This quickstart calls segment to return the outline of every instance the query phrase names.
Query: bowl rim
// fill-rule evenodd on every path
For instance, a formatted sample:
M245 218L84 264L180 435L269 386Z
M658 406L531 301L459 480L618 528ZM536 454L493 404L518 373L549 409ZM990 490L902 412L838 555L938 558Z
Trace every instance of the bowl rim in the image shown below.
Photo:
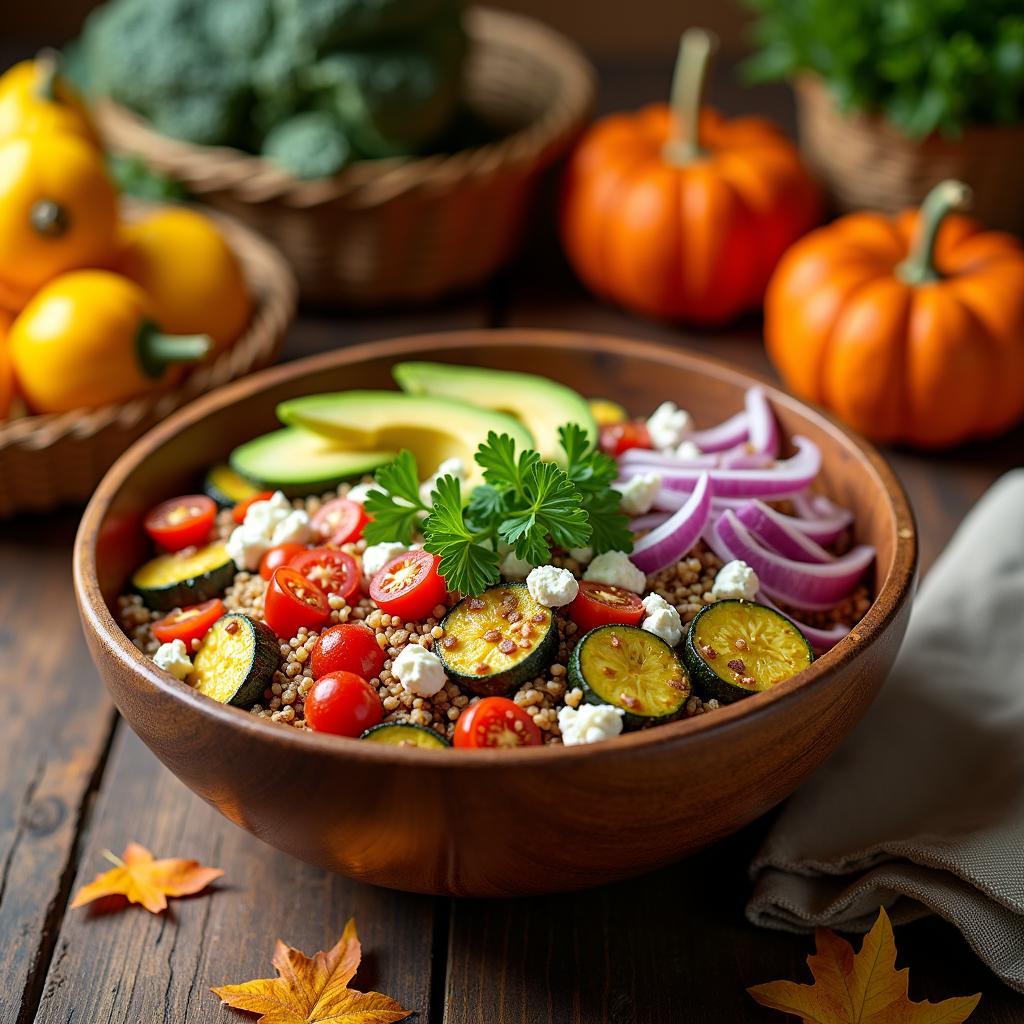
M641 752L710 733L729 733L820 682L825 675L855 659L883 633L912 595L918 560L917 526L905 490L878 449L827 414L792 397L760 374L735 368L719 359L659 343L596 333L555 330L494 328L434 332L360 344L283 364L230 383L180 409L134 443L104 476L82 516L74 543L73 581L81 619L127 674L136 674L147 687L224 727L239 729L261 741L293 747L297 757L305 751L384 764L444 768L542 767L558 762L629 757ZM535 347L539 345L655 360L744 387L757 383L766 388L770 400L839 435L859 455L865 468L874 473L888 496L895 529L893 560L867 612L851 633L802 672L775 687L704 715L686 718L654 728L621 734L609 742L566 747L559 744L509 750L406 749L283 727L277 729L243 709L217 703L162 670L132 644L115 619L101 594L96 567L96 540L112 499L134 470L152 452L210 414L277 384L370 359L397 359L428 355L457 358L460 353L481 348Z

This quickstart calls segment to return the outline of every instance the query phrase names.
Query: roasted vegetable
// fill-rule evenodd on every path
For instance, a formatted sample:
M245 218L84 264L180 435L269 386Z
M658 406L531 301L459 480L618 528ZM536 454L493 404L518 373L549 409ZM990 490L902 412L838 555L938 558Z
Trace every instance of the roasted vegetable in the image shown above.
M684 651L684 659L694 683L706 698L715 698L725 704L772 687L807 667L813 659L812 648L794 623L776 611L757 603L738 600L722 600L706 607L693 620L688 631Z
M397 746L442 749L450 747L449 742L433 730L411 723L389 723L378 724L367 730L361 735L360 739L374 743Z
M265 625L245 615L232 613L224 616L216 622L206 635L194 659L194 668L191 678L194 688L199 692L221 703L244 707L251 705L260 699L271 681L280 657L278 640Z
M136 571L132 578L132 586L141 596L147 606L158 611L168 611L175 608L189 606L218 597L233 580L236 568L223 543L216 542L200 549L160 555L146 563Z
M524 584L502 584L487 589L478 597L465 597L448 614L442 622L445 635L436 648L448 676L472 692L486 696L508 693L522 683L541 674L553 660L558 648L558 632L552 612L535 601Z
M689 679L674 650L659 637L638 627L623 625L610 625L593 629L582 638L574 649L570 659L568 674L570 684L583 690L585 701L596 704L607 704L625 710L625 728L637 728L669 721L681 715L691 691Z

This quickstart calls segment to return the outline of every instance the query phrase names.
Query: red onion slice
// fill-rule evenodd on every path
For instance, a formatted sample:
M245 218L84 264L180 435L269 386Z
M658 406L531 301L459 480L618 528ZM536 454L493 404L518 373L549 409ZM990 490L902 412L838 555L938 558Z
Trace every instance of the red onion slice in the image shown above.
M821 454L817 446L807 438L795 437L793 442L798 452L788 459L779 461L770 467L759 469L717 469L704 470L693 468L666 469L662 473L664 489L691 492L702 472L708 472L716 498L776 498L789 496L803 491L817 475L821 466Z
M824 610L832 607L852 592L875 557L875 548L862 545L826 564L808 564L783 557L763 546L730 509L719 515L714 527L717 539L735 558L745 561L758 575L762 589L770 596L795 607L811 610Z
M781 609L763 592L758 592L757 601L787 617L793 622L805 637L817 654L825 654L850 632L850 627L838 624L827 629L813 626L803 622L785 610Z
M652 529L664 523L669 517L669 512L653 512L638 517L631 520L630 525L630 529L635 533Z
M687 434L686 439L694 443L704 452L719 452L736 446L746 441L749 435L748 415L745 410L734 415L716 426Z
M713 454L709 454L692 457L679 456L671 453L658 452L648 449L628 449L618 459L620 471L627 476L634 472L665 469L710 468L720 465L720 456Z
M686 503L663 523L638 541L629 557L632 563L648 575L652 574L680 559L693 547L706 527L711 511L711 485L707 473L699 478L693 491Z
M778 456L780 443L778 427L764 390L757 386L747 389L745 401L749 430L749 445L754 453L769 456L774 458Z
M743 504L736 512L737 518L745 525L768 547L784 557L797 561L822 564L834 561L835 556L792 526L791 519L755 498Z

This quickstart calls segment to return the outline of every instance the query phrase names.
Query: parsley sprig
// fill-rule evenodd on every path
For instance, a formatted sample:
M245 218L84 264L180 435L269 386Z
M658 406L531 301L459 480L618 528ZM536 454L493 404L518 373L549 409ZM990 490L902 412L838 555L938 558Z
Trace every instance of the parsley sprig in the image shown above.
M618 472L614 459L592 448L588 434L575 423L559 428L560 443L566 455L564 468L529 449L518 451L511 436L491 432L474 455L485 481L464 500L461 482L453 475L444 475L434 483L429 507L421 498L416 458L404 449L393 462L377 470L376 481L381 489L369 493L364 507L371 518L363 533L368 543L395 541L410 543L419 524L426 550L441 556L439 569L451 588L473 596L500 580L498 544L512 548L517 556L537 565L548 561L554 544L564 548L592 546L595 552L632 549L632 534L619 506L621 497L611 486Z

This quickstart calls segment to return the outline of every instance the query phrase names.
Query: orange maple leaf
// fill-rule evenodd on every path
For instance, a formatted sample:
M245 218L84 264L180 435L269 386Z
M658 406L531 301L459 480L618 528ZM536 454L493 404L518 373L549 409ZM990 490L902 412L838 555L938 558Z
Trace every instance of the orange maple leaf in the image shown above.
M825 928L816 930L816 953L806 959L815 980L813 984L777 981L751 987L747 990L758 1003L799 1017L806 1024L963 1024L978 1005L981 995L951 998L938 1003L910 1001L908 993L909 969L895 970L896 948L891 922L885 910L881 908L877 920L865 938L859 953L855 954L850 943Z
M155 860L151 852L139 844L130 842L120 858L109 851L102 852L116 867L99 875L90 883L81 888L70 905L74 909L106 896L123 895L129 902L140 904L153 914L167 909L167 896L176 897L198 893L215 879L224 875L222 870L203 866L194 860L178 859Z
M280 976L274 979L259 979L240 984L217 987L211 990L228 1006L261 1015L255 1024L393 1024L406 1019L411 1013L390 997L376 992L359 992L348 987L360 963L361 949L354 920L350 918L338 943L328 952L319 952L312 958L278 940L272 961Z

